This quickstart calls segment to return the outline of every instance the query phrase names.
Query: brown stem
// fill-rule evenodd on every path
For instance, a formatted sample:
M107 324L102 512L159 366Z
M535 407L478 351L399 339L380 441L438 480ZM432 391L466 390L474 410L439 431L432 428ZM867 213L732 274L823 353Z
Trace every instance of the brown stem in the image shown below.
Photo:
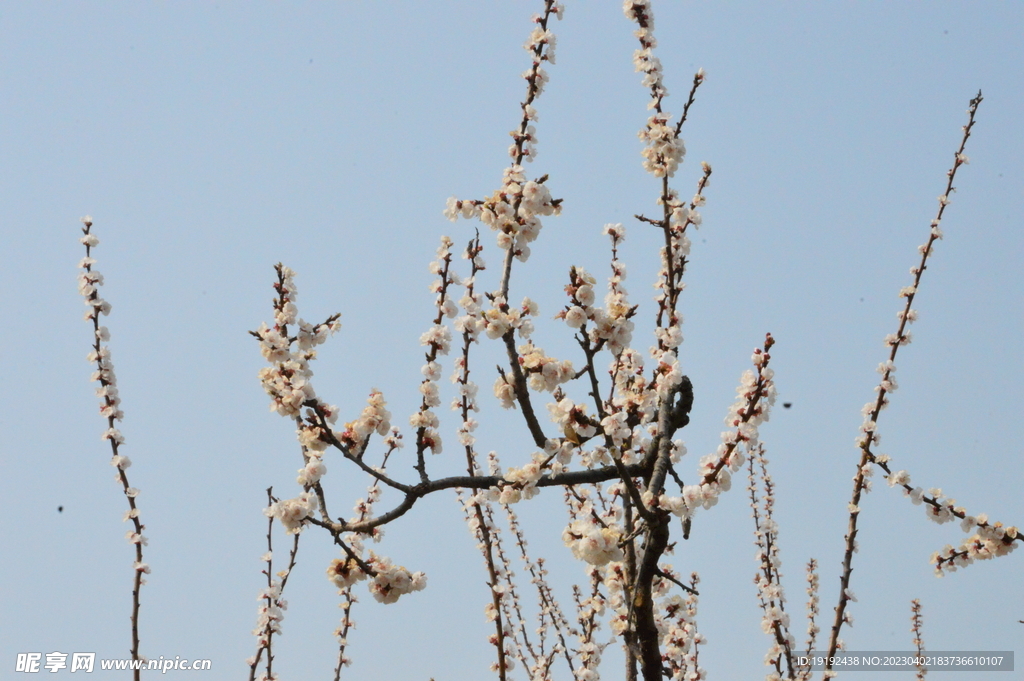
M848 600L847 596L852 574L852 560L856 547L857 527L861 495L865 487L866 469L868 465L875 462L875 456L871 450L876 434L877 424L871 429L865 431L852 492L840 582L840 591L831 630L825 669L831 671L831 660L837 650L841 629L845 621L844 616ZM934 241L938 238L936 231L943 215L947 203L944 199L940 204L929 238L922 249L921 260L915 271L913 290L909 293L895 338L891 345L889 360L893 361L906 336L905 329L910 320L911 305L925 270L927 261L931 254ZM963 136L952 167L947 173L948 179L943 198L947 199L954 190L953 183L957 171L964 161L962 155L974 124L977 109L983 98L980 90L970 103L968 124L963 127ZM876 424L882 409L887 402L887 390L880 386L874 409L870 416L870 421ZM891 371L887 370L883 376L883 382L889 379Z

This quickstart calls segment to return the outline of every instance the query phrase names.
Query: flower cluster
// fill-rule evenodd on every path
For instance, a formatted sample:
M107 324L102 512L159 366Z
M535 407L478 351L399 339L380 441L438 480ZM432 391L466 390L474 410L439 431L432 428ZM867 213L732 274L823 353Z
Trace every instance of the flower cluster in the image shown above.
M544 350L530 343L518 347L520 355L519 362L528 379L529 385L533 390L553 392L557 386L570 380L575 376L575 372L570 361L560 361L545 355Z
M612 355L618 355L631 344L634 324L631 320L636 310L636 306L629 306L626 289L622 284L627 275L625 264L617 258L618 246L625 240L625 228L621 223L605 224L603 232L611 238L612 248L611 274L609 278L608 293L605 300L604 314L597 314L591 318L595 324L591 332L591 342L604 341Z
M657 202L663 206L664 216L660 221L650 221L662 229L668 242L659 252L661 265L655 285L659 292L655 299L659 306L658 323L655 333L659 350L671 350L679 346L683 339L681 331L682 318L677 309L678 298L684 288L683 278L691 247L691 242L686 231L691 224L698 229L703 219L697 208L705 204L704 189L708 186L712 169L705 161L702 165L703 172L696 193L689 202L681 201L675 189L665 187Z
M319 509L319 500L313 491L305 491L296 498L272 502L264 511L265 516L279 520L289 534L299 534L307 523L307 518L314 515Z
M889 456L881 455L876 458L876 463L887 471L887 480L890 487L899 486L915 505L924 504L927 518L941 525L959 518L961 530L966 533L976 530L975 534L963 540L957 549L949 545L932 555L931 562L935 565L937 575L941 576L946 572L953 572L959 567L965 567L977 560L985 560L1005 555L1013 551L1022 538L1016 526L1005 527L1000 521L990 523L986 514L969 515L965 508L956 505L955 499L945 497L941 489L933 488L926 491L920 487L912 487L910 474L905 470L888 472Z
M583 330L588 340L598 348L607 347L614 356L620 353L631 343L634 324L631 320L638 308L629 305L625 288L620 285L626 275L625 264L613 258L609 290L604 308L596 306L594 287L596 279L582 268L574 267L570 269L570 282L565 289L570 299L569 304L555 317L564 320L569 327ZM624 233L621 225L607 225L604 232L613 234L613 248L622 240Z
M629 627L629 600L628 596L629 580L626 568L622 562L616 561L604 565L603 583L608 592L607 606L612 612L610 619L610 628L615 635L622 635Z
M493 390L494 395L504 409L511 409L515 408L515 400L516 398L514 385L509 377L504 374L500 374L494 383Z
M612 410L624 412L640 423L648 423L655 417L657 406L656 394L650 387L647 378L643 375L644 363L642 353L627 347L613 361L609 370L614 382L614 391L610 406Z
M594 286L597 280L582 268L572 267L570 271L570 283L565 289L570 298L570 304L555 317L563 319L570 328L577 329L583 327L586 322L593 319L595 297Z
M652 388L662 404L667 404L670 400L671 396L681 383L683 378L683 374L676 351L657 348L652 348L651 354L658 364L653 373Z
M313 373L309 362L317 356L314 347L325 342L329 334L336 332L340 329L339 315L334 315L322 324L311 325L297 318L295 272L279 263L275 268L279 281L274 285L278 295L274 302L275 323L272 328L263 323L253 334L259 341L261 353L271 366L260 370L259 375L262 387L271 398L270 409L283 416L298 416L303 406L327 406L319 403L311 383ZM295 336L290 336L288 326L296 323L299 329Z
M454 320L455 330L469 338L467 342L477 342L481 331L486 330L488 325L483 310L484 296L475 291L476 275L486 268L485 261L480 254L482 250L476 238L467 248L462 256L471 262L472 275L462 281L465 291L458 304L465 313ZM535 304L527 299L522 307L527 310L535 308ZM512 326L510 321L506 329Z
M536 157L535 131L528 121L536 120L536 112L531 103L542 93L549 78L541 65L544 61L555 64L556 37L547 27L550 15L554 14L559 20L563 17L564 6L550 0L547 0L545 15L534 15L533 20L537 25L524 45L524 49L531 53L532 66L521 75L528 83L526 99L523 103L523 118L518 130L514 130L509 134L515 139L509 150L509 154L517 165L524 160L531 160Z
M561 397L558 401L547 405L552 421L560 427L568 440L577 444L581 444L586 440L593 437L597 432L597 423L587 414L586 405L576 403L568 397Z
M1005 527L999 522L988 524L986 516L982 515L976 518L966 517L961 525L969 527L973 525L977 528L977 532L961 542L960 546L956 548L949 545L932 555L931 562L935 565L936 573L940 577L945 572L953 572L959 567L964 567L978 560L986 560L1009 554L1018 546L1021 535L1017 527Z
M439 419L431 409L441 404L439 384L442 369L437 359L450 353L452 340L451 331L444 323L445 318L454 318L459 311L449 292L450 287L461 283L458 276L451 269L452 251L452 240L444 235L437 251L437 259L430 264L430 271L439 276L430 287L437 295L435 306L437 313L431 328L420 337L420 343L427 348L421 372L423 378L418 389L422 397L419 410L410 417L410 424L417 429L417 451L420 461L417 467L423 470L422 454L428 448L435 454L441 453L443 447L441 437L438 431Z
M462 256L471 262L471 274L462 283L465 288L465 292L460 301L460 305L466 313L455 320L455 327L463 337L462 352L454 361L454 367L450 380L455 385L457 393L451 404L452 410L461 412L462 419L457 432L459 443L466 448L467 456L472 457L476 439L473 433L479 424L470 414L480 410L476 398L480 387L469 378L469 356L471 345L478 342L479 333L485 326L481 311L482 298L475 290L476 277L486 266L480 255L481 249L478 235L468 245ZM439 365L427 365L424 370L439 374Z
M79 263L78 267L85 271L80 273L78 278L79 294L83 296L85 304L89 309L83 318L87 320L97 320L100 315L108 315L112 308L111 304L99 295L98 288L104 283L103 274L93 268L96 262L91 256L91 250L100 244L98 237L91 233L92 219L89 215L80 219L84 226L83 230L84 236L80 238L80 243L86 247L86 255Z
M663 72L660 60L652 54L657 44L653 34L654 26L654 20L650 0L625 0L623 6L624 13L627 19L636 22L639 27L634 33L642 47L634 52L633 62L636 71L644 73L643 86L651 89L654 101L650 108L655 108L657 102L668 94L663 84Z
M536 181L526 179L522 166L514 164L504 171L501 188L481 201L459 201L453 197L449 199L445 213L448 218L454 220L460 215L466 217L475 216L497 233L497 245L503 250L510 251L524 263L530 256L529 244L538 237L542 227L540 217L560 213L560 201L552 199L550 192L542 180Z
M336 586L340 589L345 589L352 586L356 583L366 579L367 574L354 558L346 556L345 558L337 559L333 559L326 571L327 577Z
M420 344L427 347L441 355L446 354L450 351L451 341L451 336L449 328L439 323L434 325L420 336Z
M533 324L531 318L538 313L537 303L526 297L519 308L510 307L502 296L494 296L492 307L476 317L476 331L483 330L490 339L496 339L504 337L511 330L517 330L521 338L529 338L533 330Z
M440 454L443 449L443 445L441 437L437 429L439 425L439 419L433 411L428 409L424 409L414 414L410 417L410 424L420 432L418 436L419 445L424 449L430 449L433 454Z
M547 61L551 64L555 64L555 58L556 36L548 29L538 26L531 33L523 48L535 54L540 55L540 59ZM557 6L555 11L559 19L561 19L564 6ZM538 22L541 17L537 17Z
M683 287L682 278L691 244L686 232L688 224L700 225L701 217L696 208L704 203L703 192L712 170L708 164L702 164L704 173L699 183L697 193L689 204L680 200L677 191L668 187L668 179L674 175L685 155L685 146L679 134L695 92L704 79L703 68L696 74L690 96L678 124L671 124L672 115L662 109L662 103L668 92L664 85L661 61L652 53L657 44L653 34L654 20L649 0L626 0L623 8L627 18L638 24L635 34L641 46L634 54L634 67L644 74L643 84L652 93L648 107L654 111L638 136L645 145L642 151L644 169L663 181L658 203L663 207L663 218L656 220L639 216L642 221L650 223L663 230L667 244L660 249L661 265L656 286L660 291L657 299L659 309L655 333L658 343L655 359L669 366L673 362L663 354L676 349L682 341L681 325L682 319L677 310L677 299ZM675 385L671 380L662 382L658 395L664 400Z
M819 590L820 582L817 570L817 561L814 559L810 559L806 567L806 576L808 601L806 603L806 610L808 622L807 631L808 638L805 647L806 650L813 650L817 635L821 631L815 619L820 612L819 605Z
M775 341L768 333L763 349L755 349L752 359L756 371L747 370L741 378L741 384L737 389L738 399L729 409L725 422L729 429L721 434L722 442L714 454L704 456L700 461L699 472L701 480L699 484L683 486L682 497L671 497L664 495L659 499L659 506L687 519L700 507L708 509L717 504L719 495L731 488L731 474L737 472L747 460L740 446L753 447L758 443L758 427L769 418L770 409L776 399L776 390L773 379L774 371L768 367L770 360L769 351Z
M273 580L270 586L261 589L257 596L259 603L257 625L252 631L253 635L257 637L257 644L260 649L268 648L270 644L270 636L282 633L281 624L284 618L284 612L287 608L287 602L282 597L282 586L280 580ZM250 658L248 662L251 666L256 664L256 658Z
M755 542L759 567L754 580L757 587L760 605L763 612L762 630L774 639L765 659L765 665L774 666L777 674L781 674L784 658L789 669L793 668L792 652L797 643L790 632L789 614L785 612L785 595L783 590L778 538L779 528L773 516L775 497L773 483L767 469L767 458L761 443L748 447L749 458L748 465L748 485L755 524Z
M698 632L696 620L698 599L695 588L700 579L694 572L691 578L691 586L685 598L678 594L669 594L672 583L667 579L656 579L654 593L660 596L659 606L656 615L656 623L664 652L662 656L672 673L671 679L705 679L705 672L697 664L697 647L704 642L704 636ZM664 575L672 575L678 584L678 579L672 572L671 566L664 565L659 567Z
M561 201L552 198L545 183L547 175L535 181L527 180L521 164L536 157L537 132L533 123L538 117L532 102L541 94L548 77L540 64L545 61L554 62L555 35L547 28L548 17L553 13L560 18L564 9L556 3L548 2L546 15L535 17L536 27L524 47L532 53L533 65L522 75L528 82L526 98L522 105L523 115L518 129L509 132L514 141L509 150L514 163L503 172L502 187L483 200L462 200L452 197L448 200L444 214L454 222L460 215L464 218L476 217L497 233L498 247L525 262L530 256L530 243L536 239L542 227L540 217L559 213Z
M289 577L295 565L299 538L295 536L288 564L286 568L275 573L273 569L272 529L274 520L274 513L266 513L269 517L267 539L267 552L259 559L266 564L263 573L266 577L266 585L257 596L259 602L257 626L252 632L257 638L257 651L255 655L247 659L246 663L250 668L250 678L261 679L276 679L277 675L272 672L273 657L272 650L272 639L274 634L280 634L284 613L288 606L283 597L283 593ZM266 656L264 671L258 675L255 673L265 652ZM269 488L267 493L271 508L276 503Z
M676 128L670 123L671 115L661 109L661 101L669 94L663 83L662 62L652 53L657 44L653 34L653 16L649 0L638 2L626 0L624 10L628 19L636 21L639 27L634 33L640 43L640 48L634 52L634 64L636 71L644 73L642 84L651 91L651 101L648 107L655 110L638 136L645 145L642 154L644 158L643 167L655 177L667 178L672 176L681 163L685 154L685 146Z
M404 567L394 565L389 558L377 555L370 551L369 564L374 574L369 586L370 592L378 602L388 604L396 602L402 595L424 589L427 581L426 575L422 572L412 573Z
M111 441L113 465L121 471L131 466L130 459L118 453L119 446L124 443L124 436L113 424L124 419L124 414L120 407L121 401L109 346L104 344L110 339L109 329L99 324L99 317L110 313L112 305L100 296L99 288L104 282L103 275L93 267L96 261L91 256L91 249L99 245L99 239L91 233L92 219L87 216L82 218L84 236L79 240L86 248L86 255L78 264L83 271L78 276L78 290L88 308L84 318L94 324L93 349L85 359L97 367L89 379L100 384L96 391L97 396L101 398L100 415L108 421L108 428L102 433L102 439Z
M670 123L671 114L659 111L650 116L646 127L639 132L638 136L645 144L642 154L644 158L643 168L656 177L672 177L682 161L686 150L682 139L678 137L674 128Z
M563 542L569 547L576 558L594 566L603 566L612 561L623 561L623 551L618 545L622 538L622 534L618 527L603 525L595 520L583 518L572 522L562 533Z
M522 500L532 498L538 494L537 482L542 478L548 458L544 453L535 452L530 462L519 468L512 467L508 468L504 476L505 484L497 488L491 488L487 495L488 500L497 502L504 505L517 503Z
M367 406L363 408L359 418L345 426L359 439L369 437L375 432L382 436L387 435L391 428L391 412L387 411L387 403L384 399L384 393L374 388L367 399Z

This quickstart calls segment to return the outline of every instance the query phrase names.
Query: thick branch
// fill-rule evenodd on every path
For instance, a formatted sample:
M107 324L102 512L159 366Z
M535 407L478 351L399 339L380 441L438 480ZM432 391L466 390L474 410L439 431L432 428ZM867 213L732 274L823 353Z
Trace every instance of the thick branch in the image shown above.
M513 379L513 388L534 442L539 447L544 448L547 439L540 425L533 407L526 378L519 363L520 358L514 340L515 329L507 331L503 339L506 347Z
M342 532L367 532L376 527L384 525L402 516L414 505L417 500L431 493L454 488L487 489L507 482L501 476L453 476L420 484L409 488L403 501L390 511L374 518L354 523L341 522L330 528ZM598 469L566 472L542 477L537 483L536 487L557 487L606 482L620 477L620 472L613 465ZM626 475L636 477L646 475L643 464L623 465Z

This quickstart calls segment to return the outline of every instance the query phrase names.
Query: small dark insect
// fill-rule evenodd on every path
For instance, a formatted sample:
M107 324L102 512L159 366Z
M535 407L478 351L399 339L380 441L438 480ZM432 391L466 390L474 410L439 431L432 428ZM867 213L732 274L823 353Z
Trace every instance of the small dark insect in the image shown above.
M58 506L58 512L61 513L63 512L63 506Z
M791 402L785 402L784 404L783 402L783 407L787 409L791 408L792 404Z

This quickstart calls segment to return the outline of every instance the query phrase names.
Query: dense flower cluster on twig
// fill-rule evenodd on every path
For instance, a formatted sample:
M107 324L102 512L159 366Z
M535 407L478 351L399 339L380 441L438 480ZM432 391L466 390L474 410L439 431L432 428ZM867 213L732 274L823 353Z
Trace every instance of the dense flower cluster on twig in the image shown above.
M78 289L87 307L85 318L93 326L93 346L86 359L97 367L90 379L99 383L96 393L101 400L100 415L107 420L107 428L101 436L110 443L112 456L110 463L117 471L115 479L121 486L129 507L122 520L132 520L133 528L126 533L126 538L135 548L132 609L131 619L132 631L131 655L133 660L145 660L139 653L139 615L141 586L147 582L142 575L152 572L149 566L143 559L143 546L148 545L148 540L142 533L145 527L141 522L136 499L140 491L129 484L127 470L132 463L128 456L121 454L120 448L126 440L115 424L124 418L116 376L109 346L110 334L108 328L100 324L100 316L109 314L113 306L98 293L104 282L103 275L94 267L96 262L92 255L92 249L99 245L99 239L91 230L93 223L91 216L81 218L83 235L80 240L86 250L86 255L79 263ZM135 669L134 678L139 679L139 671Z

